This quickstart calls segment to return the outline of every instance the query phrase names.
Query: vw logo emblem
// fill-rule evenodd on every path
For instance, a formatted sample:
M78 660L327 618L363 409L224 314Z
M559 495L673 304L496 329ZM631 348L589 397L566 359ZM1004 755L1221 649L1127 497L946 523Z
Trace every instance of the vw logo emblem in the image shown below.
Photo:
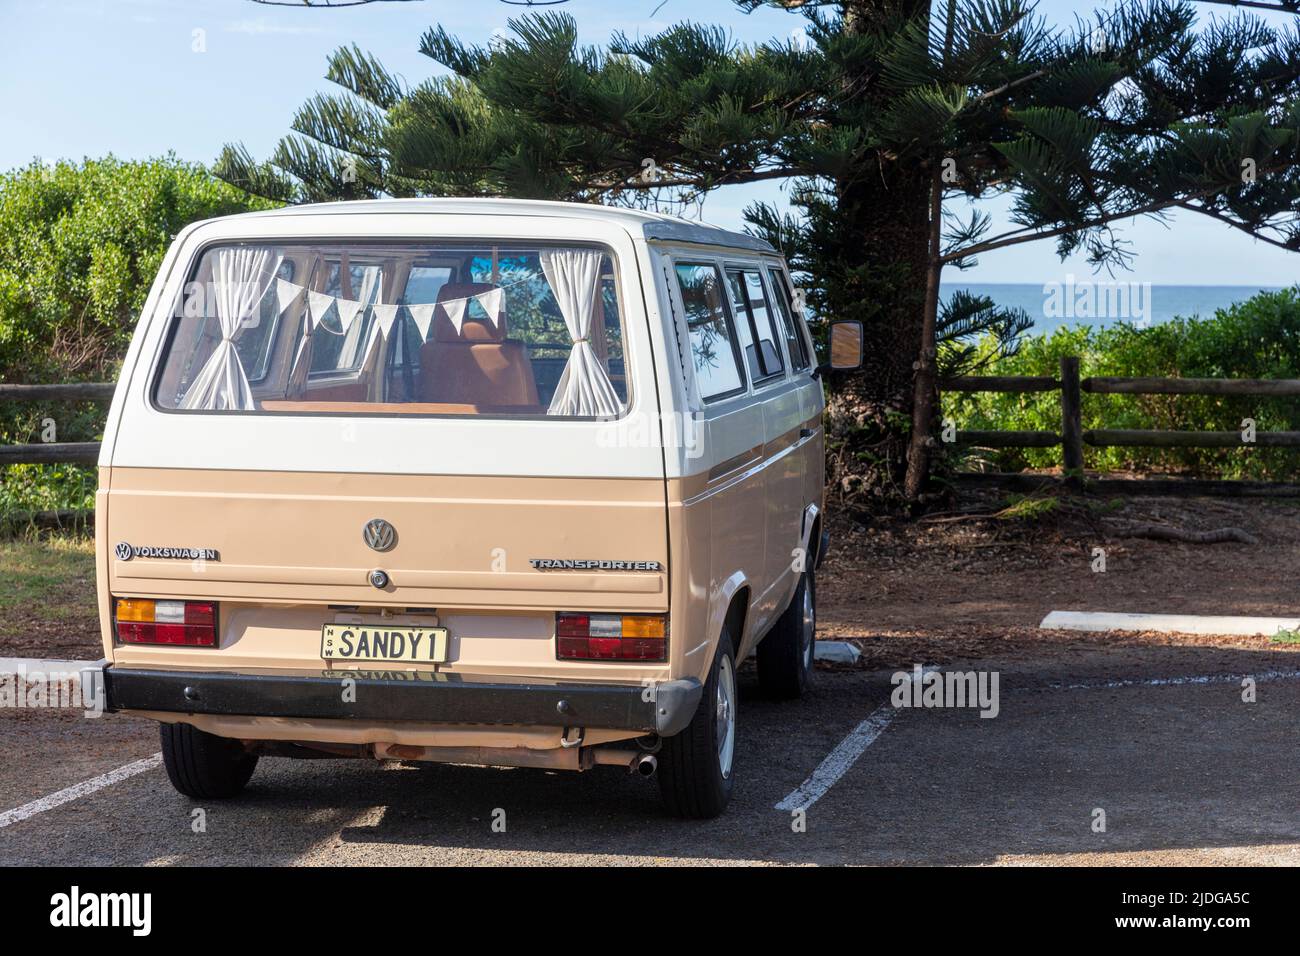
M378 552L385 552L393 548L396 542L396 531L392 525L384 519L377 518L369 521L365 524L363 531L363 539L370 548Z
M118 560L125 561L131 560L133 556L133 550L131 545L126 542L120 542L115 547L115 554Z

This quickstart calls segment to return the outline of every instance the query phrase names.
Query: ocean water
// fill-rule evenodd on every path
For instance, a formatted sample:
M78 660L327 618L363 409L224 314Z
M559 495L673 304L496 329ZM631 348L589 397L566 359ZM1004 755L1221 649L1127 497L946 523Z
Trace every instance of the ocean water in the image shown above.
M1275 291L1279 286L1160 285L1078 276L1040 284L1020 283L975 283L945 282L941 288L944 298L959 288L990 297L1000 306L1023 308L1035 321L1033 332L1048 332L1062 325L1111 325L1122 321L1138 325L1158 324L1174 317L1211 317L1216 310L1248 299L1261 291Z

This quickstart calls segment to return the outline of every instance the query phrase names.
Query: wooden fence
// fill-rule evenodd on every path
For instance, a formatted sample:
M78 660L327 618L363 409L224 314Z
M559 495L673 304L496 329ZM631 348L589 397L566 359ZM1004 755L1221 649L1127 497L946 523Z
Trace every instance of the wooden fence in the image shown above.
M72 463L93 465L98 460L100 442L44 442L35 444L0 445L0 466L24 463ZM69 384L34 385L0 384L0 401L19 401L23 402L44 401L93 401L106 402L111 400L115 387L114 383L75 383Z
M970 393L993 392L1010 393L1061 392L1061 422L1060 431L957 431L957 444L995 448L1061 448L1065 481L1078 488L1083 482L1084 447L1237 447L1244 444L1240 431L1177 431L1134 429L1082 429L1082 394L1182 394L1269 397L1300 397L1300 379L1225 379L1080 377L1080 360L1073 356L1060 359L1060 377L984 376L951 378L940 383L943 390ZM99 442L51 443L0 446L0 465L23 463L64 463L95 464L99 450ZM113 383L78 383L59 385L0 384L0 401L108 401L113 397ZM1153 492L1180 489L1200 492L1292 494L1292 486L1269 482L1142 479L1143 489ZM1265 432L1254 435L1257 447L1300 447L1300 432ZM1051 479L1033 475L996 474L967 476L972 482L993 481L1030 487Z
M1084 447L1240 447L1246 444L1240 431L1182 431L1135 429L1082 429L1082 394L1182 394L1267 397L1300 396L1300 379L1205 379L1134 377L1130 378L1102 377L1080 378L1080 360L1076 357L1061 357L1059 378L1023 376L981 376L946 379L940 386L944 391L1022 393L1059 391L1061 395L1061 431L956 431L957 444L995 448L1038 448L1061 447L1065 482L1077 488L1083 485ZM1266 482L1143 479L1142 487L1150 491L1179 490L1226 493L1294 493L1295 486ZM1254 445L1265 447L1300 447L1300 432L1290 431L1256 432ZM1029 475L994 474L970 477L973 482L987 481L1036 486L1051 478Z

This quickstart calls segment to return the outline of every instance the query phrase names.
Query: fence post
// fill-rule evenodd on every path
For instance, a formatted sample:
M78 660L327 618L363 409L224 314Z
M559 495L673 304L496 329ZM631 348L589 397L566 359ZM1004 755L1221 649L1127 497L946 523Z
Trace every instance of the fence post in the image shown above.
M1063 463L1067 486L1075 490L1081 490L1083 486L1083 437L1081 407L1080 359L1074 356L1062 356L1060 362Z

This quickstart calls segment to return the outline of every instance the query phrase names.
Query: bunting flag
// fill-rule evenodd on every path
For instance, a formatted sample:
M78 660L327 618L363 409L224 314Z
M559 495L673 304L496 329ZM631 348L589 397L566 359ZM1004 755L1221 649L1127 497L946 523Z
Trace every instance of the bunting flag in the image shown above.
M282 313L292 305L304 291L304 287L283 279L277 279L275 285L277 300L277 314Z
M398 305L390 305L376 304L371 307L379 325L382 336L387 340L390 335L392 327L396 319L399 307Z
M324 293L308 291L308 315L313 329L322 322L326 314L335 302L335 298Z
M438 305L456 330L458 336L461 332L468 302L466 298L441 301Z
M477 301L494 327L500 328L504 309L504 289L497 287L474 296L445 300L437 303L406 306L421 333L422 340L428 338L435 312L440 309L460 336L470 299ZM314 291L284 279L277 279L274 284L278 312L282 313L293 305L305 291L308 299L307 320L312 330L321 323L331 308L336 308L341 329L346 334L363 309L361 302ZM401 305L372 305L385 339L389 336Z
M419 304L415 305L408 305L407 309L420 332L422 342L427 339L436 306L432 304Z
M501 324L501 316L503 305L503 288L497 287L485 292L474 296L487 315L494 327L499 328ZM463 313L465 300L460 300L462 304L461 308ZM456 325L459 334L460 325Z
M339 297L334 300L336 304L341 328L343 332L347 333L362 307L362 302Z

